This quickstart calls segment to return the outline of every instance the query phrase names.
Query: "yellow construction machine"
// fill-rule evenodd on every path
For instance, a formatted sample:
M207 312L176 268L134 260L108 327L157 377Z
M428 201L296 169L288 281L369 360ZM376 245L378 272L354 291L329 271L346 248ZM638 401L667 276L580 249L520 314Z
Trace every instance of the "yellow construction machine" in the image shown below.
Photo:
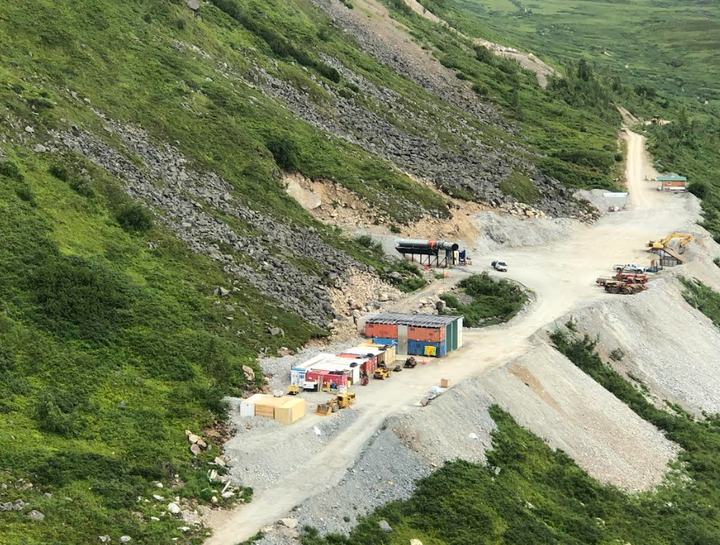
M297 395L299 394L301 389L299 385L289 385L287 389L287 394L290 395Z
M689 243L694 239L690 234L678 233L676 232L669 235L660 240L656 241L648 241L647 246L652 249L664 249L668 244L672 240L677 239L681 239L679 246L680 251Z
M322 416L327 416L338 411L338 410L348 408L354 403L356 397L356 393L342 393L330 399L325 403L320 404L319 403L314 414Z
M373 375L375 379L383 380L388 379L391 375L392 371L387 367L384 365L379 367L375 370Z

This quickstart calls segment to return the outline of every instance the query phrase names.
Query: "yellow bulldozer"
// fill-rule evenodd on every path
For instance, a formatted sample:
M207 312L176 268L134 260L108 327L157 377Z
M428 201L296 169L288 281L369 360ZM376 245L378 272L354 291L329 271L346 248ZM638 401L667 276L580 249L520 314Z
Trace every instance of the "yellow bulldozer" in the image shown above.
M675 239L681 239L678 246L681 251L685 246L693 240L693 238L690 234L679 233L675 232L657 241L648 241L647 246L652 249L664 249L669 243L671 241Z
M392 371L385 363L381 363L374 372L373 376L375 379L384 380L390 378Z
M322 416L328 416L331 414L336 412L341 409L345 409L351 406L354 402L356 398L356 393L342 393L330 399L325 403L318 404L315 414Z

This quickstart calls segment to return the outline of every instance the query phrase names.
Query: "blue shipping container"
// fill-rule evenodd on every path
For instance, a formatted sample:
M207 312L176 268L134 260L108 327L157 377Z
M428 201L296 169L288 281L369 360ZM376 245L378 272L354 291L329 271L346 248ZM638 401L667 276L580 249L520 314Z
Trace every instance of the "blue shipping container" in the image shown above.
M423 355L424 348L424 344L422 341L418 341L408 340L408 347L407 351L408 355Z
M372 338L374 344L390 345L397 346L397 339L385 338Z
M426 347L433 347L435 350L435 357L444 357L447 353L447 347L446 340L440 343L436 343L423 341L418 341L408 340L408 355L426 356Z

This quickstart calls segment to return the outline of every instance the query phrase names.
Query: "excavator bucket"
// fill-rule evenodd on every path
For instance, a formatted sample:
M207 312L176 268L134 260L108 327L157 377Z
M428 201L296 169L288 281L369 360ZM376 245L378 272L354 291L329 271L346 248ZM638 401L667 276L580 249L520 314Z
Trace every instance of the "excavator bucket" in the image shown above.
M333 413L333 409L331 405L329 404L324 403L322 404L318 404L318 405L316 409L315 414L321 416L328 416L332 414Z

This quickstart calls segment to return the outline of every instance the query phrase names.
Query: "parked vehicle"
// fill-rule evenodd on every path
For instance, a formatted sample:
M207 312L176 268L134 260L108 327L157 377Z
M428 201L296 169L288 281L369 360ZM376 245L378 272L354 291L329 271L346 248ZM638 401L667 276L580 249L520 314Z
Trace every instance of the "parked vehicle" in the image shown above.
M491 266L492 267L496 270L500 272L507 272L507 264L503 261L492 261Z
M648 276L644 274L625 272L627 271L621 271L611 277L599 277L596 279L596 283L601 286L605 286L610 283L642 284L646 284L649 280Z
M404 367L410 369L414 368L417 366L417 362L415 358L413 357L408 357L404 363Z
M646 272L646 267L642 267L636 264L632 263L621 265L623 264L617 264L612 267L615 272L622 272L634 274L637 274Z
M373 375L375 379L384 380L390 378L392 372L384 363L380 365L375 371Z
M604 284L604 288L606 292L614 294L623 294L632 295L640 292L646 289L645 284L632 284L620 281L612 280L608 281Z

